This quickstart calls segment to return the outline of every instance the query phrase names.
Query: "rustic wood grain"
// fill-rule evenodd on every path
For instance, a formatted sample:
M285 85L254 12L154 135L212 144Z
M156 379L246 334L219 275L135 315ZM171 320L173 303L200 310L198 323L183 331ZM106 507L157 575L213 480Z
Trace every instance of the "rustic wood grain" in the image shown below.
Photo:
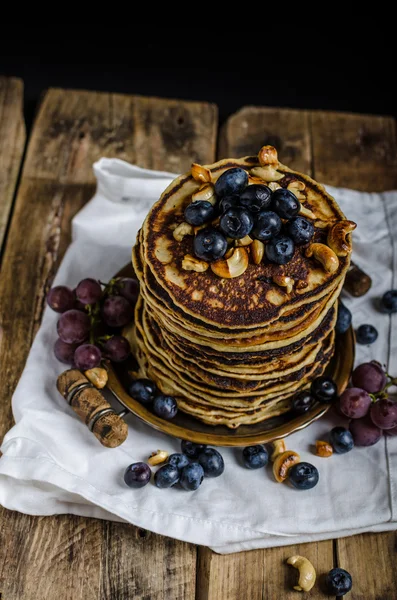
M142 166L179 171L187 170L192 160L209 163L214 159L217 122L217 111L214 105L87 92L54 89L45 94L33 128L7 240L0 283L0 362L2 369L2 384L0 394L0 439L12 424L10 399L19 377L43 311L45 295L70 238L70 220L91 196L95 188L91 164L101 156L127 159ZM134 549L134 528L93 520L64 517L34 518L2 510L0 514L0 590L6 600L36 600L39 596L51 600L131 599L131 570L119 570L117 557L112 555L116 548L129 564L130 553L138 555L145 542L136 540L140 550ZM135 598L194 598L196 556L194 548L185 552L186 544L151 535L150 550L146 553L165 557L174 570L169 576L176 578L167 585L157 565L150 565L151 575L149 579L146 563L135 563L134 578L136 588L145 590ZM108 556L108 569L106 573L101 568L103 556Z
M285 565L285 559L298 552L312 559L319 572L325 572L333 568L333 541L326 541L298 546L253 551L248 553L219 556L207 549L199 548L198 595L198 600L214 600L219 598L235 599L240 598L266 599L281 598L288 600L295 598L297 594L292 588L295 581L296 573L292 568ZM280 161L293 168L310 173L312 163L310 117L308 111L295 111L289 110L247 107L232 116L222 128L219 146L219 156L228 156L255 155L263 144L275 144L279 152ZM309 593L313 600L326 598L319 585ZM250 594L244 594L244 590L249 590Z
M313 147L314 153L314 174L317 180L338 186L344 186L367 191L382 191L397 188L396 125L394 119L387 117L375 117L324 112L320 113L315 112L312 116ZM367 534L336 540L336 553L338 566L346 569L352 574L354 586L350 596L352 600L394 600L397 596L397 572L395 567L397 558L397 536L396 532L377 534Z
M0 263L5 233L12 205L16 184L24 149L26 136L23 115L23 83L20 79L0 77Z

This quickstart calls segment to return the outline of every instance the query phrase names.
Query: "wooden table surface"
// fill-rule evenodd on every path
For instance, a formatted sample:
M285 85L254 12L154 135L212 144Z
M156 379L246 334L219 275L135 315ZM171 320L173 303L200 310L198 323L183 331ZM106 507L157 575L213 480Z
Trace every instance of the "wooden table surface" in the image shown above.
M217 107L211 104L93 92L50 89L43 96L30 137L26 139L23 117L23 82L18 79L0 79L0 440L12 425L11 398L42 316L46 293L70 239L70 220L92 195L95 185L91 164L101 156L122 158L144 167L179 172L189 169L191 162L210 163L217 157L255 154L263 144L271 143L278 148L281 161L296 169L312 174L320 182L370 191L397 188L396 131L394 119L387 117L253 107L244 107L218 131ZM220 556L205 548L158 536L133 526L71 516L34 517L0 509L0 599L5 600L287 600L300 597L291 589L296 573L284 564L286 557L297 552L310 558L320 575L338 564L353 574L354 587L350 597L355 600L393 600L397 599L396 533L361 535L337 540ZM327 597L317 585L309 595L313 600Z

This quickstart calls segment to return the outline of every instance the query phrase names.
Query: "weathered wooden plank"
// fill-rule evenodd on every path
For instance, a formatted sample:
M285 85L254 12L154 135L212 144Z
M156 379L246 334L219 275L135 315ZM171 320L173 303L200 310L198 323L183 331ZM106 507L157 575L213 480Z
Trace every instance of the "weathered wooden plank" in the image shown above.
M24 150L26 134L23 113L23 83L21 79L0 77L0 259L1 259L3 243L13 199L18 175Z
M324 573L333 567L333 541L327 541L299 546L252 551L248 553L219 556L206 549L199 548L198 595L199 600L214 600L218 598L226 598L233 600L241 597L266 599L281 598L288 600L296 597L296 592L292 590L296 575L291 568L285 565L285 559L295 553L299 552L312 559L319 572ZM247 107L232 116L223 127L220 139L220 156L236 156L256 154L261 146L268 143L273 144L278 148L280 160L289 166L310 173L312 160L311 147L310 116L308 112L267 108ZM326 597L317 585L310 593L312 599L321 599ZM250 594L244 592L249 589Z
M103 156L127 159L142 166L180 171L188 168L192 160L209 163L214 158L217 123L217 111L214 105L132 97L101 93L49 90L44 97L33 128L8 237L0 285L0 362L3 374L0 395L0 438L12 424L10 398L20 375L34 335L41 318L45 295L69 239L70 219L89 198L94 190L92 162ZM64 600L129 599L132 570L119 569L118 557L111 554L117 550L126 565L130 565L132 555L137 556L145 542L137 539L138 551L134 546L133 528L92 520L69 517L33 518L2 510L0 514L1 539L0 550L0 590L6 600L32 600L41 597ZM133 574L136 587L148 591L146 597L167 598L167 590L180 591L174 598L193 598L196 558L194 549L186 550L186 544L152 535L146 556L157 554L166 558L176 571L169 576L176 578L166 587L161 571L151 566L152 575L148 581L146 563L135 560ZM49 579L51 586L47 591L39 582L43 576ZM106 573L101 568L102 556L108 556L108 569Z
M317 112L312 115L314 166L314 173L317 180L338 186L343 186L366 191L380 191L397 188L397 179L396 126L394 119L387 117L376 117L323 112ZM351 594L352 600L391 600L396 598L397 582L396 564L397 554L397 533L391 533L359 535L338 540L336 544L338 566L347 569L354 577L354 587Z

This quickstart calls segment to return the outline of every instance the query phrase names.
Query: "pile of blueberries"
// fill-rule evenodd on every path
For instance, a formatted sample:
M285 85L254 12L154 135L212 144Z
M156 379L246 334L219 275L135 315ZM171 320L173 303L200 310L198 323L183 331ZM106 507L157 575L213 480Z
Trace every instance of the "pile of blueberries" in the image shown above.
M248 174L244 169L236 167L225 171L215 183L215 192L218 202L214 207L209 201L197 200L188 205L184 215L186 222L194 226L206 225L219 216L219 229L209 226L199 231L194 239L194 252L197 257L206 261L215 261L221 259L227 251L227 237L236 240L249 236L266 243L265 253L268 261L282 265L287 264L293 257L296 245L302 245L310 242L314 232L313 223L298 215L302 206L295 195L287 189L280 188L273 192L268 186L259 184L248 185Z
M223 458L219 452L213 448L209 448L203 444L197 444L187 441L182 441L181 446L182 453L175 453L170 455L167 462L157 470L154 476L154 483L160 489L172 487L177 484L186 491L193 491L198 489L202 483L205 477L212 478L219 477L224 471L224 462ZM127 485L132 488L141 488L148 484L151 478L151 468L145 463L139 462L130 465L126 470L124 476L124 480Z

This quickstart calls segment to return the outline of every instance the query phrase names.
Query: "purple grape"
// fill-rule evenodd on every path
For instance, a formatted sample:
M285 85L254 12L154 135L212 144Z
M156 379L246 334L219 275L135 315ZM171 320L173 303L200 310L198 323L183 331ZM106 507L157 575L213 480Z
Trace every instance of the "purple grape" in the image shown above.
M73 364L74 360L74 355L77 345L75 344L68 344L64 342L58 337L54 345L54 353L56 358L61 362L68 364Z
M101 352L98 347L97 347L92 344L83 344L76 349L74 356L74 362L77 368L83 371L98 367L101 361Z
M103 347L104 355L112 361L115 362L122 362L127 359L131 351L129 341L125 337L121 336L113 336L108 340L107 340Z
M387 381L386 375L381 365L375 361L368 363L364 363L356 367L352 374L352 382L354 386L362 389L370 393L378 393L383 389Z
M358 419L364 417L369 411L371 404L371 398L366 391L357 387L352 387L345 390L340 397L340 411L346 416L353 419Z
M370 411L370 416L373 423L378 427L383 430L392 429L397 426L397 403L389 399L382 399L372 404Z
M367 416L360 419L356 419L351 421L349 425L349 428L353 436L354 442L356 446L371 446L375 444L379 441L382 436L382 430L375 426L372 422L370 418Z
M122 327L131 321L133 316L133 309L129 302L122 296L118 295L119 296L109 296L105 301L102 308L102 316L105 323L111 327Z
M62 314L57 324L57 331L60 338L66 343L73 343L78 344L83 342L88 337L90 329L90 319L87 314L75 309L72 309Z
M77 286L75 291L76 295L76 299L83 305L90 305L94 304L99 301L102 295L102 290L101 286L97 280L90 278L86 278L81 281Z
M124 474L124 480L127 486L137 489L143 487L149 483L151 476L151 472L150 467L146 464L142 462L137 462L139 463L134 463L128 466Z
M118 284L119 294L125 298L126 298L129 303L134 306L136 304L139 294L139 283L136 279L132 278L123 278L117 281Z
M55 286L48 291L47 298L47 302L51 309L59 313L63 313L71 309L73 309L75 301L73 291L69 287L63 286Z

